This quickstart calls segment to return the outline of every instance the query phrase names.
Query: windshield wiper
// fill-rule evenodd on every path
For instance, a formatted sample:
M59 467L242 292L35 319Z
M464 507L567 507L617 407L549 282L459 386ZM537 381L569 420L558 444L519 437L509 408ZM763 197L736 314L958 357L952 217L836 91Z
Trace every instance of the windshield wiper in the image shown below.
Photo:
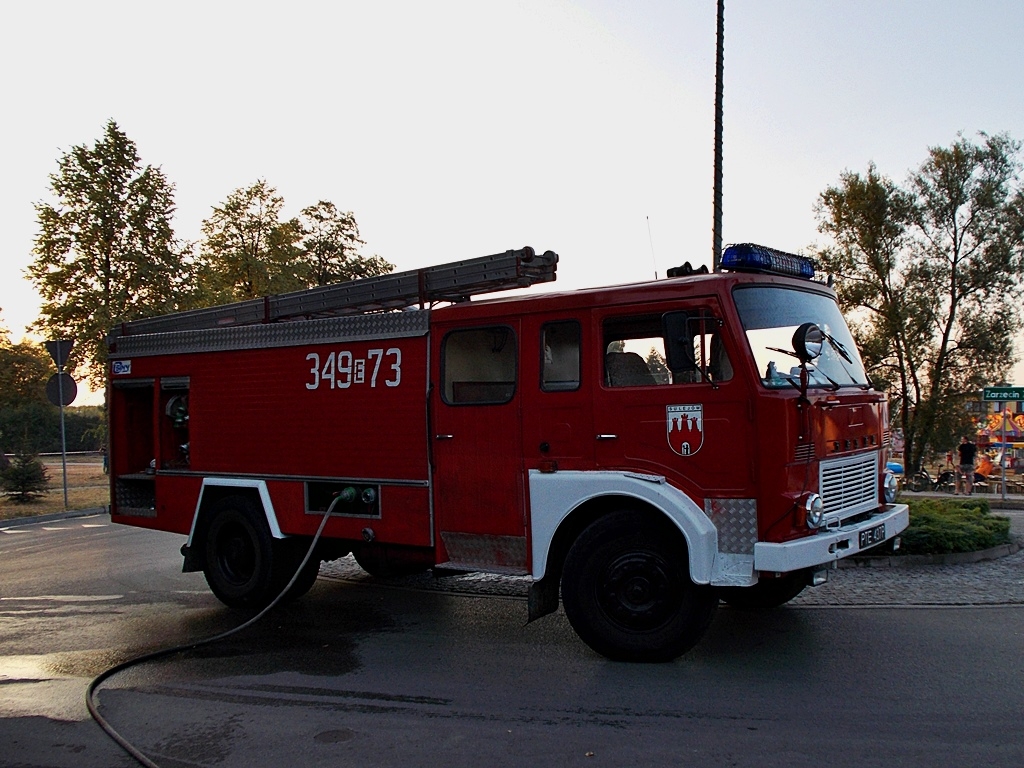
M838 354L848 363L854 362L843 344L822 329L822 334L824 337Z
M853 360L843 344L827 333L822 331L824 337L830 344L839 356L848 363L852 364ZM859 382L846 366L841 364L841 366L853 385L866 391L872 387L869 383Z

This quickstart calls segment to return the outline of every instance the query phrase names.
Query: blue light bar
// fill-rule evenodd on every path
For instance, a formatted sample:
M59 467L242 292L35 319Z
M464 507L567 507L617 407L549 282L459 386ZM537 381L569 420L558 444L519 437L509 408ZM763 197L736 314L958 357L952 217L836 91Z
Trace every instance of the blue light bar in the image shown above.
M748 243L729 245L723 253L720 265L721 269L762 273L814 279L814 267L810 259L798 255L786 253L769 247Z

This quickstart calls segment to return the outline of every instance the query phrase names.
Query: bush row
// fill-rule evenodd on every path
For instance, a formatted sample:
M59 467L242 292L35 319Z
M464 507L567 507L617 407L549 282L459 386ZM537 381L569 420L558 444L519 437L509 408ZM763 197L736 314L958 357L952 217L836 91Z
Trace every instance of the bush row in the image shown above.
M903 499L910 507L910 526L900 534L902 544L896 554L942 554L980 551L1010 542L1010 519L991 514L988 500L974 497L960 499L939 499L927 498Z

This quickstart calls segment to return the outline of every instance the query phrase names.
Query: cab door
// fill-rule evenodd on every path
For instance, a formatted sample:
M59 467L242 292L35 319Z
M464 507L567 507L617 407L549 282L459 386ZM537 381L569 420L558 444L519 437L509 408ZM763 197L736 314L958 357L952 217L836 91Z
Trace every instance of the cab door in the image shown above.
M577 316L554 314L550 316L529 315L523 318L521 374L523 405L523 444L525 468L549 472L561 470L593 470L594 442L592 420L593 410L591 398L596 374L588 356L589 313Z
M714 296L639 311L635 308L614 308L596 313L594 332L601 345L603 376L595 395L594 424L598 467L663 475L700 505L713 496L739 498L752 494L754 478L752 447L756 444L750 391L745 378L738 373L739 350ZM666 316L674 318L676 335L686 335L685 361L669 360L666 347Z
M434 510L438 535L439 562L461 567L526 574L527 562L519 372L519 321L470 323L438 325L432 341L433 372L431 397Z

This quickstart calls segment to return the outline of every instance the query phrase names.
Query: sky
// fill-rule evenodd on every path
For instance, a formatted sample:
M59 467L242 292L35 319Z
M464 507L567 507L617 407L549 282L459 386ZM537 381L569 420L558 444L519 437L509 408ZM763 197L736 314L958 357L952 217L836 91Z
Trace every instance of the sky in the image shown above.
M34 204L52 200L48 178L72 146L95 143L112 117L136 144L143 163L161 167L176 189L176 234L197 241L202 220L234 190L264 179L284 197L286 217L322 199L354 213L368 254L381 255L401 271L523 247L560 253L558 289L646 280L682 262L711 264L716 0L347 0L120 2L109 0L46 0L11 5L0 33L3 171L0 175L0 323L19 341L38 313L39 299L25 274L38 228ZM1024 140L1024 4L1015 0L725 0L723 241L757 242L794 252L822 242L814 210L818 196L846 170L864 172L870 163L899 183L925 159L928 149L985 131ZM1010 382L1024 386L1024 365L1018 365ZM76 405L100 399L85 392Z

